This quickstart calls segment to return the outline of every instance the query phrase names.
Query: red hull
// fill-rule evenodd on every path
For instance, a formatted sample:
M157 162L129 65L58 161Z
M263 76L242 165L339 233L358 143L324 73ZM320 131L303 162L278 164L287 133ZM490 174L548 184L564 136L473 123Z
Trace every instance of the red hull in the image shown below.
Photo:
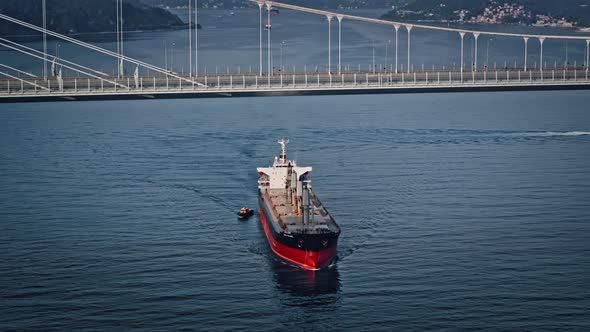
M337 254L337 250L335 246L319 251L309 251L301 250L287 246L275 240L270 232L265 216L260 207L259 212L263 228L268 241L273 252L278 256L287 261L309 270L317 270L325 266L333 260Z

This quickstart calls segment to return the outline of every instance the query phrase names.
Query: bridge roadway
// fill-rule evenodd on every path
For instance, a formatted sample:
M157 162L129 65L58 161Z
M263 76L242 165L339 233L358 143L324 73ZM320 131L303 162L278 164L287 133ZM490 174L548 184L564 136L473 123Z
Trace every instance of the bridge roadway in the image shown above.
M546 69L542 71L544 72L518 69L461 72L457 71L444 71L403 73L381 72L348 72L340 74L316 73L296 73L276 74L270 77L251 74L236 74L199 77L195 80L204 86L188 83L180 79L167 78L163 76L140 77L136 83L134 77L114 78L108 79L118 84L111 84L97 79L80 77L64 78L61 90L56 78L45 81L41 78L35 80L29 77L20 80L16 77L0 80L0 103L20 102L113 100L197 98L298 95L386 94L409 93L506 91L565 90L590 89L590 80L586 69Z

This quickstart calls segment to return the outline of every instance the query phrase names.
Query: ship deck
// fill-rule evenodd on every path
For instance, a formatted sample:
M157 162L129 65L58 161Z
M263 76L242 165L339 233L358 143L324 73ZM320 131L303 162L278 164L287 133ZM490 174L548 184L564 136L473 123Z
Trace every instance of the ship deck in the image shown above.
M300 233L304 231L307 233L317 233L338 232L339 228L336 224L319 199L311 192L310 200L312 204L313 212L313 218L312 222L306 225L303 224L303 216L296 213L294 205L289 202L286 196L286 191L283 189L270 189L265 192L266 200L272 206L269 206L275 217L279 220L279 224L287 231L293 233Z

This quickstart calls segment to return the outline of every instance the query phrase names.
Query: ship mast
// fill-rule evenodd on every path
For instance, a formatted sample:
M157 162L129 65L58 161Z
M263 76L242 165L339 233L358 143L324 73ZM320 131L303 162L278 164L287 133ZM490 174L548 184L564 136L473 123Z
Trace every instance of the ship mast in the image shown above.
M290 143L288 142L290 141L283 139L285 138L281 138L278 142L281 146L281 153L279 158L279 162L282 163L286 163L286 144Z

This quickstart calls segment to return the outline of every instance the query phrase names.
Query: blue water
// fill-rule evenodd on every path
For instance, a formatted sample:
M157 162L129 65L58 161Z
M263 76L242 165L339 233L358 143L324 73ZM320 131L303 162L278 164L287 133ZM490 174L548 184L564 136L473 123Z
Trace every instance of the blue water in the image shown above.
M201 330L205 331L340 330L370 331L475 330L505 331L588 330L590 319L590 95L586 91L374 96L296 97L210 100L188 100L0 105L0 330ZM342 228L337 263L330 269L311 274L279 262L269 250L257 217L242 223L234 215L242 205L256 206L257 166L268 166L278 151L277 138L290 138L288 153L302 165L313 165L313 188ZM258 12L246 9L231 17L227 11L202 11L200 36L200 71L256 70L258 63ZM273 62L300 69L326 66L327 27L324 18L283 11L273 18ZM126 33L126 54L151 63L184 72L188 66L187 31ZM370 68L374 44L377 64L392 63L394 32L390 28L343 21L343 64ZM413 66L451 66L460 62L459 35L412 31ZM499 38L479 41L480 62L522 65L522 40ZM52 39L48 48L63 58L112 72L116 61ZM585 43L545 42L547 64L583 62ZM3 63L40 74L41 62L2 49ZM101 35L90 40L103 48L115 49L114 36ZM559 33L563 31L485 26L489 30ZM538 45L531 40L529 64L539 59ZM401 32L399 62L405 65L405 35ZM354 13L376 18L380 10ZM466 37L466 60L471 61L471 45ZM333 66L338 59L334 43ZM40 48L38 41L27 45Z
M0 105L0 330L201 330L205 331L340 330L378 331L435 329L508 331L587 330L590 325L590 132L590 95L586 92L534 92L374 96L288 97L243 99L26 104ZM238 222L235 212L243 205L256 206L257 166L268 166L278 151L277 138L284 136L292 140L287 152L301 164L313 166L313 187L342 229L337 263L330 269L312 274L276 261L269 250L257 217Z

